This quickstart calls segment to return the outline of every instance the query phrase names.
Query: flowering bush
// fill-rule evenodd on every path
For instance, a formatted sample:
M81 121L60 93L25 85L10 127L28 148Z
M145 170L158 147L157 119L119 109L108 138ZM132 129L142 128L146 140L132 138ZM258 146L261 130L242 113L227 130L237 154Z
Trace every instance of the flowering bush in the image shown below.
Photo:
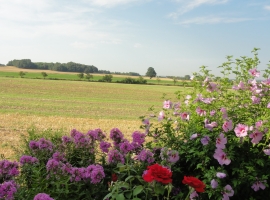
M45 199L91 199L118 200L131 199L135 200L144 199L154 200L165 199L266 199L270 196L269 182L270 154L269 134L270 95L270 67L264 71L263 80L255 80L262 74L256 68L259 63L257 55L257 49L253 49L254 58L241 57L233 62L231 57L221 66L223 77L214 77L206 67L201 67L200 73L195 73L191 81L193 87L187 89L187 94L177 93L177 99L174 104L171 100L165 99L162 110L156 112L152 109L148 116L142 118L144 132L135 131L131 134L132 140L127 140L118 128L113 128L110 132L109 137L113 142L108 141L104 132L99 129L91 130L84 134L74 129L69 136L53 136L46 138L40 138L32 132L20 159L20 175L18 162L0 161L0 199ZM232 74L236 75L233 81L229 79Z

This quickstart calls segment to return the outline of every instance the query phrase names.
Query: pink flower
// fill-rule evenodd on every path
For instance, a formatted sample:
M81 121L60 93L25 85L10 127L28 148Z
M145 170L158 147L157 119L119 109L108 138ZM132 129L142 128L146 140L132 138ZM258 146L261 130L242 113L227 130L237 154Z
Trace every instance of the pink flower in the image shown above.
M210 140L209 136L204 136L201 140L201 142L204 146L208 144Z
M224 191L222 192L223 196L222 200L229 200L229 197L232 197L234 195L234 191L230 185L226 185L224 188Z
M197 114L200 116L205 116L206 115L206 111L201 109L199 106L196 110Z
M265 154L270 156L270 149L265 149L263 150Z
M254 191L258 191L260 189L264 190L266 187L261 181L256 181L251 187ZM262 181L265 182L267 181Z
M206 128L211 131L212 131L213 128L218 126L219 125L215 122L208 123L210 122L206 119L205 122L205 128Z
M262 139L263 135L262 133L257 130L248 136L253 139L250 141L254 144L260 143L258 142Z
M207 87L207 91L210 92L217 91L217 84L210 82Z
M244 90L245 86L243 82L241 80L237 86L236 87L235 85L231 88L235 90L240 90L240 89Z
M191 135L190 140L196 139L198 136L198 134L196 133Z
M216 176L219 178L225 178L226 176L226 174L221 172L217 172Z
M227 142L227 138L225 138L223 133L222 132L216 140L216 147L219 149L225 149L225 145Z
M193 191L190 195L190 200L192 200L197 197L198 197L198 195L196 191Z
M243 137L247 135L248 127L247 125L241 124L237 124L237 125L234 130L235 133L237 137Z
M211 182L211 187L214 189L218 187L218 182L214 179L212 179Z
M231 161L230 158L229 160L225 152L224 153L222 149L217 149L216 148L215 153L213 157L219 162L220 165L226 164L224 165L229 165Z
M182 120L189 120L189 114L186 112L182 112L184 113L180 113L180 116Z
M255 127L258 129L259 128L263 125L263 121L259 120L261 121L259 121L255 123Z
M169 100L165 100L163 103L163 108L166 109L170 109L172 106L172 102Z
M158 120L160 121L164 119L165 118L165 114L164 111L162 111L159 113Z
M214 116L216 112L217 111L213 110L211 112L210 110L210 115L213 116Z
M259 104L261 100L262 99L255 96L252 96L251 99L253 104Z
M270 103L268 103L267 108L270 108Z
M222 127L225 133L226 132L227 132L233 129L233 124L231 120L227 121L225 121Z
M219 110L224 114L222 115L223 119L227 119L228 117L226 108L223 107Z
M258 69L254 68L252 69L250 69L249 72L253 77L259 77L260 76L260 72L256 70Z

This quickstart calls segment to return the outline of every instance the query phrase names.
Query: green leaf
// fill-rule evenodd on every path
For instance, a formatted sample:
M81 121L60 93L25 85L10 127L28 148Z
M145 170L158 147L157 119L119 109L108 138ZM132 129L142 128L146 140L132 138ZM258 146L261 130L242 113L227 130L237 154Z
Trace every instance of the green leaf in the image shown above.
M130 199L132 195L132 192L130 191L125 191L124 194L126 198Z
M123 194L118 194L116 197L117 200L125 200L125 198Z
M134 176L128 176L125 180L126 183L129 179L132 179L131 182L134 178Z
M154 189L154 190L156 194L160 194L163 195L164 193L164 187L160 185L156 185Z
M142 192L143 188L143 186L141 185L137 186L136 187L133 191L133 196L137 196L138 194Z
M132 200L140 200L142 199L135 197L137 198L133 198Z

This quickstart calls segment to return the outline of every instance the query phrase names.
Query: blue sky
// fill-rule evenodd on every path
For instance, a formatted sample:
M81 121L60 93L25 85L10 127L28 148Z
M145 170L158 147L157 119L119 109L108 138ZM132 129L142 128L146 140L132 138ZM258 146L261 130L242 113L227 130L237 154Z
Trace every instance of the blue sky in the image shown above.
M236 58L240 56L252 56L251 51L254 47L261 48L259 55L261 62L259 69L264 70L270 59L270 0L0 0L0 63L6 64L9 60L29 58L34 62L60 62L65 63L71 61L95 66L103 70L126 72L137 72L144 75L149 67L153 67L158 75L182 76L189 75L199 70L199 66L206 65L215 74L219 74L217 67L226 61L225 56L232 55Z

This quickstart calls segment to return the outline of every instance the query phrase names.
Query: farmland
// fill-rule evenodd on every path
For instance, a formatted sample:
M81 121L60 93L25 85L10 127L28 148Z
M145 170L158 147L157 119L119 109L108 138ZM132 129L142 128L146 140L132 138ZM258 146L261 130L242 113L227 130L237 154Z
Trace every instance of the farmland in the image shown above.
M111 128L117 127L122 130L125 134L129 134L138 129L141 123L138 117L148 113L148 108L152 106L158 111L162 108L162 95L166 92L168 98L175 100L174 93L178 90L186 90L185 88L173 86L151 85L134 85L109 83L78 81L50 80L0 77L0 91L1 95L0 102L0 129L1 133L0 144L0 154L4 154L6 158L14 156L10 145L17 145L20 140L20 134L26 134L29 127L34 126L40 130L44 130L49 129L58 130L62 129L67 135L71 129L75 128L82 131L86 131L90 129L100 128L108 133Z

